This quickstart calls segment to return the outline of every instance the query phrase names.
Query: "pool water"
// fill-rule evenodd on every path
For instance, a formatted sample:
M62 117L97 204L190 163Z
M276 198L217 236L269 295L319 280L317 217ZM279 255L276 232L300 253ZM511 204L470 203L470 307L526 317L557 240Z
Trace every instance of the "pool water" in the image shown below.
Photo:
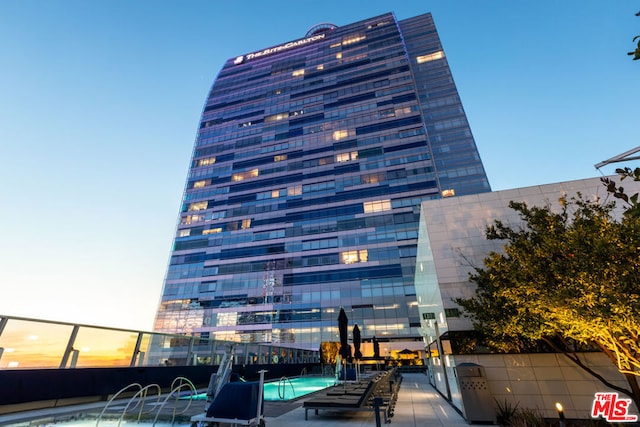
M337 380L333 377L296 377L288 379L282 379L278 381L268 382L264 384L264 400L272 401L289 400L297 398L326 388L334 385Z
M295 399L303 396L326 388L334 385L337 380L333 377L294 377L264 383L263 395L265 401L283 401ZM202 393L191 397L195 400L206 400L206 394Z

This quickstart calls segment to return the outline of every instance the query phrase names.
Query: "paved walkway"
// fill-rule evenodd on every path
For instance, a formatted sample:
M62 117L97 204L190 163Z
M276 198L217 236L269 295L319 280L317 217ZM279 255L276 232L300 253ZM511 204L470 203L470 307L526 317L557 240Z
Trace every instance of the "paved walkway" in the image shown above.
M422 427L426 426L445 427L469 426L464 419L428 382L427 376L419 373L405 373L403 378L393 416L388 427ZM330 427L334 426L367 427L375 426L375 414L371 412L332 412L324 410L317 415L310 411L306 422L302 403L304 399L291 402L265 402L265 423L267 427ZM36 426L51 425L56 421L83 414L82 418L94 420L75 425L89 425L94 426L96 417L104 407L105 401L90 404L44 409L4 415L0 415L0 426ZM202 406L196 403L172 427L187 427L189 416L202 412Z
M391 420L390 427L414 427L435 426L445 427L468 426L468 424L464 419L428 382L427 376L423 374L403 374L403 381L400 388L394 414ZM313 411L309 411L308 420L304 421L304 410L301 406L277 417L265 417L266 427L290 426L311 427L315 426L330 427L334 426L367 427L375 426L375 414L367 412L337 412L321 411L316 416Z

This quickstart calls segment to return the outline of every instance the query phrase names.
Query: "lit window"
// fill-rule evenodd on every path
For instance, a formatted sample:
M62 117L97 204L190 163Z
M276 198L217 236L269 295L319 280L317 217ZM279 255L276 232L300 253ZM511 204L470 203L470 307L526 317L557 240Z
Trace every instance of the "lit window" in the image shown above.
M296 77L297 76L301 76L305 74L305 70L303 69L299 69L301 70L297 70L293 71L292 76Z
M358 156L358 153L354 151L354 152L343 153L339 154L336 155L336 162L340 163L355 160L357 160Z
M198 202L189 204L188 209L188 211L196 211L203 210L207 209L208 203L207 201L201 201L203 202Z
M367 202L364 203L364 213L371 213L378 212L387 211L391 210L391 204L389 199L384 200Z
M278 198L280 194L280 191L278 190L274 190L272 191L271 192L271 198Z
M251 227L251 219L249 218L247 219L243 219L242 221L241 228L243 229L247 229Z
M346 45L358 42L363 40L367 37L363 35L357 35L343 40L342 44L345 45Z
M316 67L318 71L319 70L324 70L324 64L321 64Z
M448 190L443 190L442 193L441 191L442 197L450 197L455 196L455 192L454 189L446 189Z
M198 167L203 166L205 166L213 164L216 162L216 157L210 157L206 158L198 160L197 165Z
M341 52L336 54L336 59L340 59L342 58L342 54Z
M264 118L264 122L267 123L275 121L279 121L288 118L289 115L286 111L285 113L281 113L268 116Z
M220 233L222 232L222 228L218 228L213 228L205 230L203 230L202 234L204 235Z
M257 169L252 169L252 170L244 172L232 174L232 181L241 181L247 179L254 178L259 176L259 170Z
M365 250L357 250L341 252L340 257L341 263L346 264L351 264L361 262L367 262L368 258L368 250L364 249Z
M193 188L200 188L205 187L206 183L206 180L200 180L202 181L197 181L193 183Z
M179 237L186 237L190 236L190 229L184 229L179 231Z
M348 137L348 131L346 130L336 130L338 131L334 131L332 136L334 141L337 141Z
M417 63L419 64L439 59L444 58L444 52L442 51L438 51L427 55L419 56L417 58Z
M289 187L287 190L288 196L297 196L302 194L302 187L301 185L297 185L299 186Z
M330 48L334 48L339 47L343 44L340 42L336 43L335 43L331 45L330 44Z
M287 160L287 156L286 154L284 155L278 155L274 156L274 162L278 162L282 161Z

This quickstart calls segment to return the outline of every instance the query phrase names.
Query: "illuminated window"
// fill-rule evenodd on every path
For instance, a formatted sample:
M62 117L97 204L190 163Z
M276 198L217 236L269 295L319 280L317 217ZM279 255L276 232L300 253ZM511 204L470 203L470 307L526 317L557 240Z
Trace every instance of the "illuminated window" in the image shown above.
M179 231L179 237L186 237L190 236L190 229L184 229Z
M336 155L336 162L340 163L355 160L357 160L358 156L358 152L354 150L354 152L343 153L339 154Z
M324 70L324 64L321 64L317 66L316 69L319 70Z
M197 165L198 167L203 166L214 164L216 161L216 157L209 157L207 158L201 159L197 161Z
M299 69L301 70L297 70L293 71L292 76L296 77L297 76L301 76L305 74L305 70L303 69Z
M336 43L335 43L331 45L330 44L330 48L334 48L339 47L343 44L340 42Z
M208 203L207 201L201 201L203 202L198 202L189 204L188 207L188 211L196 211L203 210L207 209Z
M444 58L444 52L442 51L439 51L426 55L416 57L418 65L419 64L439 59Z
M289 187L287 190L288 196L297 196L302 194L302 187L301 185L297 185L299 186Z
M382 173L375 173L373 174L363 175L360 181L364 184L373 184L378 183L384 180L384 174Z
M202 234L204 235L220 233L222 232L222 228L218 228L213 228L205 230L203 230Z
M361 262L367 262L368 258L368 250L364 249L365 250L358 250L341 252L340 257L341 263L346 264L351 264Z
M336 130L338 131L334 131L332 135L334 141L337 141L348 137L348 131L346 130Z
M454 189L446 189L441 192L442 196L443 197L450 197L455 196L455 192Z
M358 42L363 40L366 39L366 36L362 35L356 35L343 40L342 44L345 45L346 45Z
M205 187L206 183L206 180L200 180L202 181L197 181L193 183L193 188L200 188Z
M278 162L282 161L287 160L287 156L286 154L284 155L278 155L274 156L274 162Z
M257 169L252 169L252 170L244 172L232 174L232 181L241 181L247 179L254 178L259 176L259 170Z
M342 58L342 54L341 52L336 54L336 59L340 59Z
M242 221L241 228L243 229L247 229L251 227L251 219L249 218L247 219L243 219Z
M268 116L264 118L264 122L267 123L275 121L279 121L288 118L289 115L286 111L285 113L281 113Z
M368 202L364 202L364 213L371 213L378 212L387 211L391 210L391 204L389 199L384 200Z

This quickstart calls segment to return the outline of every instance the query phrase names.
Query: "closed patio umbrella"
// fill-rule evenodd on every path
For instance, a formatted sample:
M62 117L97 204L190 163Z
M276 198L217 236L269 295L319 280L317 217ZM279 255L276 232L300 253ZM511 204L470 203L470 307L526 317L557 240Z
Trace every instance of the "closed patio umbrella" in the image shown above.
M361 335L360 330L357 324L354 327L352 332L353 336L353 343L355 351L354 352L354 357L357 361L358 360L362 358L362 354L360 350L361 342Z
M340 345L339 354L341 355L343 360L347 360L350 354L348 340L348 334L347 330L348 326L348 319L345 312L343 308L341 308L338 318L338 325L339 331Z

